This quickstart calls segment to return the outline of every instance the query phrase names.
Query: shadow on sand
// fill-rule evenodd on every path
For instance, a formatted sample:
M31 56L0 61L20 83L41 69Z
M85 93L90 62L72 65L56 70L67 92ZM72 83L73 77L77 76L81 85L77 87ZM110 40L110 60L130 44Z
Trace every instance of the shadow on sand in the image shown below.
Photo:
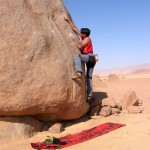
M93 92L93 95L94 99L98 99L97 100L101 99L101 100L108 97L107 93L105 92Z

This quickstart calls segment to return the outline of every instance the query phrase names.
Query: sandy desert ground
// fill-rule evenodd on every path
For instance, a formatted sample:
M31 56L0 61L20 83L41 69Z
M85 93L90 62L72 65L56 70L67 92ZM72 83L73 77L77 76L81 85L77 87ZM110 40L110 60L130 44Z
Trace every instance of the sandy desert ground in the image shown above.
M138 114L132 114L122 113L116 116L112 115L108 117L103 117L99 116L96 118L92 119L87 116L81 118L81 119L71 122L70 123L61 134L55 134L52 136L59 137L64 136L64 135L76 133L89 128L108 122L126 124L126 126L113 131L83 143L64 148L64 150L110 150L108 149L115 150L150 150L150 73L142 74L125 75L119 76L120 80L111 82L106 79L108 78L104 78L101 79L105 86L101 86L97 83L93 83L95 84L94 92L99 94L105 92L110 97L114 98L118 102L120 102L122 98L126 91L130 90L134 90L136 93L138 98L144 102L142 106L144 111ZM0 148L2 150L9 150L7 149L16 150L32 150L30 143L33 142L42 141L47 135L51 134L46 131L44 131L27 140L17 142L5 145L1 145Z

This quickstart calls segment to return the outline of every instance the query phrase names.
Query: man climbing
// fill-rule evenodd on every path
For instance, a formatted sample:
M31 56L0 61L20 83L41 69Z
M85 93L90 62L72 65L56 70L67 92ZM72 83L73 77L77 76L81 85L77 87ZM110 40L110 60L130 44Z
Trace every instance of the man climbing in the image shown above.
M87 90L88 100L89 102L92 98L92 76L94 68L95 65L98 60L98 56L97 54L93 54L93 47L92 42L89 36L91 31L87 28L83 28L79 31L75 25L70 19L66 18L63 19L68 22L77 35L81 38L81 41L80 41L76 38L73 35L72 38L76 45L80 50L82 54L76 55L74 56L75 66L76 74L71 78L74 79L81 78L82 76L82 69L81 62L86 63L87 71L86 75L87 85Z

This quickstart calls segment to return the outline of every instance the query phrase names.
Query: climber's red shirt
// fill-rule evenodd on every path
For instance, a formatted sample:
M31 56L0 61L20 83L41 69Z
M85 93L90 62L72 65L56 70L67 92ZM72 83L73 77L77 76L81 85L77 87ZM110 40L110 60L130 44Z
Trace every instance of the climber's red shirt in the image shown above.
M86 46L81 49L81 50L83 54L87 54L92 53L93 55L93 48L92 41L90 39L90 43ZM83 38L82 43L84 40Z

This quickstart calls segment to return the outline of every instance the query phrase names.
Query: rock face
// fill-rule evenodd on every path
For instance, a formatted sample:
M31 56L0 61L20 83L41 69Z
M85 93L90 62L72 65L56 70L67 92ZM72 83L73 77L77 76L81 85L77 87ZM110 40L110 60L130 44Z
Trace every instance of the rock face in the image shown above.
M63 20L63 17L69 17L68 11L66 9L62 0L0 0L0 77L0 116L13 116L34 115L43 120L66 120L79 118L89 110L89 106L86 101L85 79L74 81L70 78L74 74L73 59L73 55L79 53L79 51L72 40L69 36L70 33L74 34L71 28L67 22Z

